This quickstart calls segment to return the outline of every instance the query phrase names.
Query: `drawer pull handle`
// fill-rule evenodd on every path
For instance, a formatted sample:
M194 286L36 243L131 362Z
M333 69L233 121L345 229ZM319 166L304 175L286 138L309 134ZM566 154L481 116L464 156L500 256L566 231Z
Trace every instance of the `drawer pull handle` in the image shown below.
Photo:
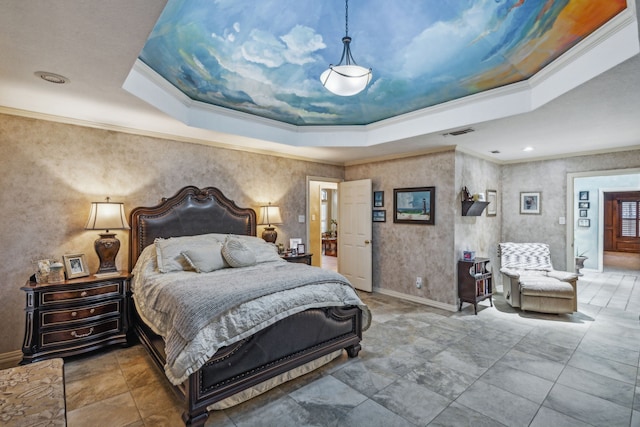
M82 297L84 297L88 295L87 291L83 291L80 295Z
M92 314L96 311L95 310L93 307L90 311L90 314Z
M77 312L73 311L71 314L72 317L76 317L77 316Z
M77 334L76 331L72 331L71 334L73 337L80 338L86 337L92 334L94 330L94 329L92 326L89 330L89 332L85 334Z

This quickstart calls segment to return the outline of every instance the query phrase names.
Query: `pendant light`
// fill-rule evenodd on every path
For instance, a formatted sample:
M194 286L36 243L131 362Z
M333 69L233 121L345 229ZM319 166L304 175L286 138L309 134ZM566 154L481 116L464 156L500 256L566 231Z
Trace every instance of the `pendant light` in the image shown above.
M339 64L335 66L331 64L328 69L321 74L320 79L324 87L331 92L340 96L351 96L359 93L366 88L372 77L372 69L358 66L352 56L350 49L350 42L353 40L348 35L348 0L345 0L345 35L342 39L344 46L341 58Z

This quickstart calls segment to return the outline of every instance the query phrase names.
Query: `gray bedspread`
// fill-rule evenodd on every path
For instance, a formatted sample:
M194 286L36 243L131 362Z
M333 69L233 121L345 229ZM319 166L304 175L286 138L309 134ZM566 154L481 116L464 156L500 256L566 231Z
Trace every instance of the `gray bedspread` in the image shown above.
M208 281L178 282L164 289L161 297L155 301L154 308L159 311L170 314L171 330L167 339L166 353L168 357L182 350L182 343L192 340L200 330L227 311L244 303L263 296L307 285L333 282L351 286L344 277L335 272L296 263L281 262L283 263L269 263L269 268L246 267L241 269L226 269L217 273L213 284ZM171 339L170 334L178 334L181 340Z

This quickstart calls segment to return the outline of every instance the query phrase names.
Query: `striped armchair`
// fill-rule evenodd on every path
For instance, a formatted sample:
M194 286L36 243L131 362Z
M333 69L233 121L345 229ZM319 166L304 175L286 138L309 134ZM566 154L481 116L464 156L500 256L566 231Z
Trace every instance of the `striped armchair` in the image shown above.
M549 245L542 243L516 243L508 242L498 244L498 256L500 260L500 271L503 275L503 293L507 302L514 307L518 307L524 311L532 311L557 314L564 313L571 313L577 311L577 282L578 276L574 273L554 270L551 262Z

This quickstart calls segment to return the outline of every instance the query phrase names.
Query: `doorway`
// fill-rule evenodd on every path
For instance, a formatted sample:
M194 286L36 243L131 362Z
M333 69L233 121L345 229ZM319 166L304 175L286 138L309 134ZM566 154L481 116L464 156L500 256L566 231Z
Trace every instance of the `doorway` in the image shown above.
M567 174L567 205L566 262L567 270L571 271L575 266L575 257L586 251L585 269L601 272L622 269L640 271L640 253L636 253L634 248L625 243L623 239L612 247L612 233L619 233L620 222L614 224L613 215L613 199L622 194L640 194L640 168L628 169L585 172ZM631 250L621 251L626 244L626 248Z
M640 270L640 191L629 191L617 192L603 192L604 211L603 244L603 271L608 272L617 271Z
M317 177L307 177L307 184L308 228L307 232L309 245L309 252L313 254L312 259L312 265L334 271L338 271L337 245L338 241L338 184L341 180Z

